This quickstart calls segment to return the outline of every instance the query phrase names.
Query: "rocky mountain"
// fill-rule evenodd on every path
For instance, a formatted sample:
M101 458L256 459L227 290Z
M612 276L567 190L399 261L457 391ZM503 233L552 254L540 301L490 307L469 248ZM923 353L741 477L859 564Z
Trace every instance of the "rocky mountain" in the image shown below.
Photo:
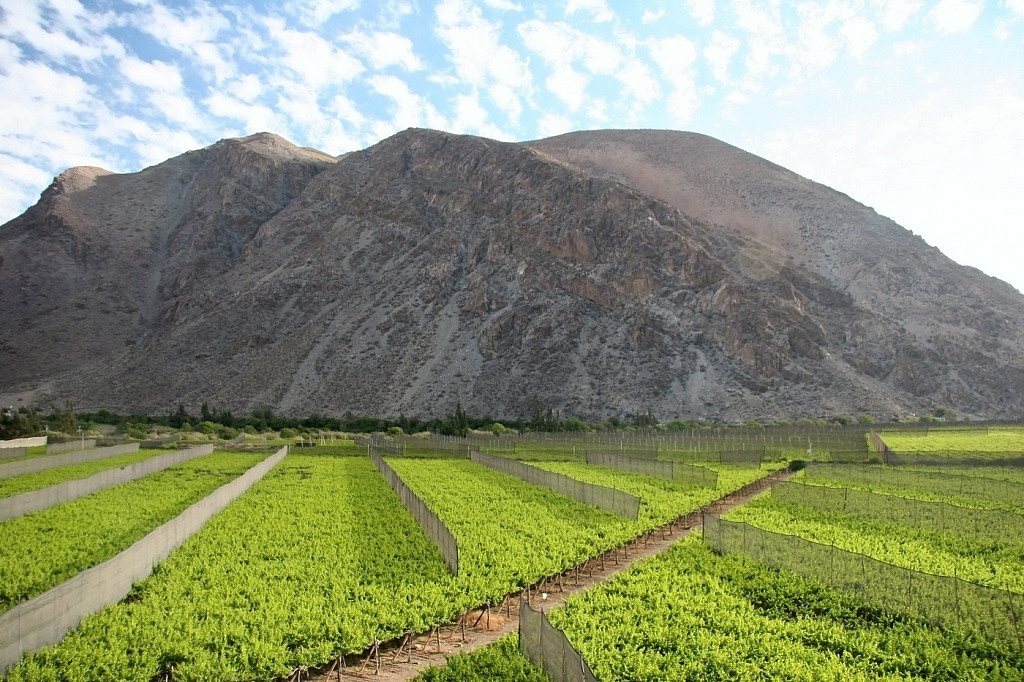
M35 207L0 228L0 399L164 413L181 402L193 410L203 401L241 414L266 405L281 413L445 415L459 401L472 412L513 417L548 407L590 418L646 412L667 418L763 419L866 412L882 417L946 406L979 417L1017 416L1024 404L1024 297L1002 282L956 264L903 229L843 195L716 140L683 132L594 131L516 145L428 130L409 130L338 159L267 134L223 141L137 173L117 176L98 169L71 169L57 178Z

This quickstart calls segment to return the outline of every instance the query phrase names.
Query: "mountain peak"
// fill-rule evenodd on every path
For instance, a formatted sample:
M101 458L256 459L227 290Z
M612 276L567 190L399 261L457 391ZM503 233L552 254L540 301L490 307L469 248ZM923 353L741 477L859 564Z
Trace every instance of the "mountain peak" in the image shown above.
M1024 406L1024 296L960 265L849 197L710 137L673 131L585 131L517 145L429 129L409 129L339 159L266 133L224 141L131 175L75 168L59 177L61 202L41 202L0 233L0 313L5 320L0 398L47 385L45 399L135 412L206 402L241 413L263 405L284 413L444 415L456 402L496 416L522 416L546 407L593 418L651 411L660 418L774 419L866 412L882 417L944 405L964 414L991 417L1017 416Z

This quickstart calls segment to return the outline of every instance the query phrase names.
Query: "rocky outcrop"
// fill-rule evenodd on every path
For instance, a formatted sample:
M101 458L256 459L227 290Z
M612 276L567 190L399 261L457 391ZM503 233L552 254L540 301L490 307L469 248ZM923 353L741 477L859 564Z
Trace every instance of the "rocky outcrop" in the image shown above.
M943 405L981 416L1019 414L1024 377L1019 322L1024 308L1019 294L953 263L884 222L870 224L889 249L906 249L905 259L864 250L880 281L868 287L852 274L855 241L839 241L842 267L809 267L779 240L800 238L800 253L836 249L802 222L808 205L825 216L830 196L837 216L866 221L867 209L748 154L747 208L725 181L707 181L699 191L723 195L687 205L669 191L679 172L652 185L639 181L671 170L671 157L652 159L642 174L601 166L603 142L509 144L434 131L410 130L337 160L266 134L223 142L129 176L75 169L24 215L0 229L0 313L16 316L20 300L33 309L2 335L18 365L0 384L9 393L47 383L48 395L84 406L163 411L180 402L193 408L204 401L242 413L263 405L290 413L444 415L459 401L477 412L519 417L544 406L592 418L649 411L660 417L743 419L868 412L883 416ZM979 309L957 316L933 311L923 293L901 318L888 289L906 290L909 264L932 272L938 298L955 288L958 302ZM43 263L33 252L56 253L54 275L11 298L6 292ZM794 229L756 240L744 227L769 214ZM720 143L700 137L690 153L713 165ZM58 325L67 308L44 303L65 297L81 303L81 316ZM49 364L43 338L70 354L74 364ZM732 184L741 173L743 153L736 149L727 165ZM706 207L728 204L744 220L724 226L724 213ZM77 336L95 339L91 352L79 351ZM767 192L775 177L785 180L787 191ZM998 305L983 310L990 288ZM589 165L574 151L589 148Z

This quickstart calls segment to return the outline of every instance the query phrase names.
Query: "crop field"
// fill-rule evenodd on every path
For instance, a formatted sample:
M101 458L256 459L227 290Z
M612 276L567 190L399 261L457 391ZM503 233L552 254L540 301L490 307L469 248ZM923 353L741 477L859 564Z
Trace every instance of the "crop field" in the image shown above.
M146 449L127 454L61 467L0 480L0 498L36 490L71 480L85 478L101 471L127 466L167 452L166 450Z
M720 679L769 680L863 680L886 679L944 680L1019 680L1024 669L1021 654L1001 650L979 637L963 633L944 632L898 616L866 608L856 600L789 573L773 571L743 556L718 556L702 544L699 537L692 537L584 595L570 598L563 609L552 611L552 623L564 629L600 681Z
M995 458L1024 456L1024 429L1012 428L966 429L930 429L924 432L906 431L883 431L878 434L890 449L899 453L926 453L947 454L953 457L962 456Z
M261 454L214 453L96 493L28 515L0 522L0 613L72 577L81 571L108 559L218 487L236 477L265 457Z
M690 458L718 474L715 489L585 463L586 450L601 451L600 443L539 438L517 440L516 449L496 452L584 482L613 488L641 498L640 517L633 522L458 456L459 443L422 446L424 457L383 456L406 485L446 524L459 543L459 576L452 576L437 550L368 458L366 441L297 449L175 551L123 601L87 618L60 643L28 655L3 678L12 681L82 681L99 679L268 680L288 677L303 666L321 665L444 623L626 543L785 466L764 454L748 466ZM570 599L549 613L602 682L673 680L1015 680L1024 679L1024 650L956 624L945 629L738 554L716 555L697 534ZM867 555L891 564L1024 594L1023 471L999 466L898 467L894 466L814 464L792 480L818 487L763 495L722 517ZM109 556L266 455L252 453L217 453L0 526L0 613ZM546 680L518 651L516 637L505 637L493 645L452 659L447 667L423 671L419 680ZM620 442L620 454L684 460L693 452L647 436ZM817 441L858 457L849 431L823 429ZM786 433L780 454L796 453L798 436ZM718 433L707 442L726 443L729 435ZM977 526L998 515L1003 525Z
M439 555L367 459L291 455L246 493L214 518L137 586L132 598L88 618L59 644L26 658L7 675L10 680L87 680L103 669L121 679L148 679L174 666L174 680L272 679L310 661L325 662L343 653L361 651L376 639L391 639L409 628L420 629L455 616L458 590Z
M941 530L916 524L881 520L777 499L774 495L767 495L732 511L722 518L745 522L768 531L794 535L819 543L862 554L898 566L935 575L952 576L977 584L1024 593L1024 537L1011 534L996 537L991 534L975 534L952 528Z
M460 584L466 595L465 608L476 606L487 600L500 601L504 594L565 570L609 549L622 544L640 533L636 525L617 516L466 460L389 458L388 462L404 481L448 526L460 544Z
M618 489L641 498L639 529L644 531L659 527L692 511L697 510L715 500L781 468L782 464L766 464L760 467L729 465L706 465L719 474L717 488L694 487L681 482L639 474L628 473L608 468L580 463L539 463L539 468L562 474L584 482Z
M948 466L938 471L934 468L923 469L911 467L851 466L847 465L831 466L809 466L798 475L798 479L814 484L863 490L916 499L946 502L966 507L1002 509L1024 513L1024 468L996 467L974 468Z

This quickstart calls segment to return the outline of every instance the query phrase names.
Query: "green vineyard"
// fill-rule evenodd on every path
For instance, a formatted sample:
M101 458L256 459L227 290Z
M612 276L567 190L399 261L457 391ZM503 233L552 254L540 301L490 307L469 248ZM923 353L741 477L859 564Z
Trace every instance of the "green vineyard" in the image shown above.
M721 513L725 522L838 550L920 575L946 576L1024 606L1024 508L1020 470L1004 467L896 467L873 463L867 449L853 457L852 437L816 433L820 457L787 473L785 457L765 456L766 446L789 448L801 438L788 432L746 441L723 433L704 457L687 443L643 435L619 442L614 467L586 463L586 455L609 443L508 437L489 451L580 482L627 493L641 500L636 522L467 459L475 443L366 441L351 445L307 447L288 455L178 547L123 599L86 618L58 642L26 654L7 670L4 680L298 680L320 665L345 679L344 661L367 661L383 647L403 647L412 636L439 637L439 628L473 625L467 614L510 602L556 576L569 575L595 558L653 535L679 519ZM947 626L830 584L826 575L778 569L735 543L722 555L698 530L686 539L569 599L547 614L599 680L1020 680L1024 671L1024 649L1012 635L986 638L968 627ZM9 611L112 556L266 457L265 453L218 452L0 524L0 610ZM520 652L514 635L422 673L421 680L552 680ZM459 547L457 576L366 453L376 448L407 488L443 523ZM679 462L704 467L715 487L622 469L629 460ZM792 479L753 499L737 497L726 507L718 501L767 477ZM112 457L90 466L119 466Z

